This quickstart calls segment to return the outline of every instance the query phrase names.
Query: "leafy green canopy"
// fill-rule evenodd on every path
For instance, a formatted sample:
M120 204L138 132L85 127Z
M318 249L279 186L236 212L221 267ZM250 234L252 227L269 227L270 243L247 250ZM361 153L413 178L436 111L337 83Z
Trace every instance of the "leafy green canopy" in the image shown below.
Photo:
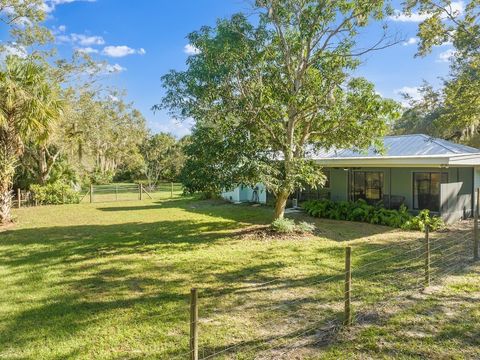
M252 24L244 14L236 14L230 19L219 19L215 28L204 27L188 36L191 44L198 49L199 54L189 57L186 71L172 71L163 77L166 94L160 107L168 108L175 117L196 119L196 126L192 139L201 143L206 141L206 133L215 146L213 150L204 150L205 157L200 159L199 152L187 167L203 167L196 173L217 181L219 186L225 185L227 175L231 184L264 182L277 197L277 217L282 216L286 199L294 190L307 184L314 186L321 185L324 181L321 169L312 162L305 159L304 153L309 145L325 148L352 147L363 149L372 145L379 145L378 138L387 131L387 122L395 113L396 106L392 101L384 100L375 91L374 86L365 79L352 77L352 73L360 64L358 57L370 51L378 50L393 43L384 36L376 45L358 50L355 40L361 29L372 21L383 18L389 10L382 1L320 1L267 0L256 2L254 10L259 14L258 24Z
M20 156L23 152L25 143L28 139L38 143L47 138L52 128L53 123L59 119L62 113L63 103L60 99L60 89L58 85L51 82L47 75L45 68L28 60L24 60L14 56L8 56L4 65L0 66L0 224L10 222L11 190L13 176Z
M429 54L434 46L450 43L454 46L451 61L450 76L444 80L443 88L436 90L427 85L422 92L423 100L411 103L413 111L408 111L401 121L408 129L410 121L416 118L418 123L428 124L429 133L447 138L466 142L476 146L480 146L480 98L478 90L480 85L480 0L471 0L467 2L455 2L448 0L410 0L405 3L405 9L407 13L417 11L427 17L419 26L418 35L420 39L417 56L425 56ZM462 9L458 8L458 4L466 6Z

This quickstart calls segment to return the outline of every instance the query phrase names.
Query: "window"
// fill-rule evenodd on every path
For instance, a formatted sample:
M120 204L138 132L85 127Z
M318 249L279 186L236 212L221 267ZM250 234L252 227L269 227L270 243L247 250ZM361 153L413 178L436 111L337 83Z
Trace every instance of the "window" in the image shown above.
M419 210L428 209L432 211L438 212L440 208L440 187L441 183L448 183L448 173L432 172L419 172L413 174L413 208Z
M352 196L353 200L363 199L370 203L375 203L383 200L383 190L384 176L383 172L363 171L357 171L353 172L351 188Z

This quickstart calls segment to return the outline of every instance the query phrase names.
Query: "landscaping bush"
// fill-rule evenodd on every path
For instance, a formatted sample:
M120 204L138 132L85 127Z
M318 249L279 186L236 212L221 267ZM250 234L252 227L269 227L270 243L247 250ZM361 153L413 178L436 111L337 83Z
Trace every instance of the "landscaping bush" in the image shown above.
M320 200L312 200L304 203L303 207L309 215L316 217L338 220L342 220L364 222L409 230L419 230L424 231L426 225L429 225L431 230L436 231L444 226L442 219L438 217L431 217L428 210L423 210L416 217L409 214L405 205L402 205L399 210L390 210L385 208L381 205L370 205L361 199L354 202L340 201L342 202L336 202L326 199Z
M432 218L430 215L430 211L427 209L421 211L417 216L413 217L402 225L401 228L407 230L418 230L425 231L426 226L428 225L431 231L435 231L440 229L444 227L445 225L442 219L438 217L433 216Z
M315 225L307 222L301 222L297 225L294 220L285 218L281 219L278 219L272 222L271 229L275 232L283 234L291 234L296 232L301 233L312 233L315 229Z
M49 184L45 185L31 185L30 189L34 194L35 200L40 204L61 204L63 203L68 204L79 203L79 193L74 190L68 185L61 182L58 182Z
M277 219L272 222L271 227L274 232L286 234L290 233L294 233L296 228L294 220L285 218L281 219Z

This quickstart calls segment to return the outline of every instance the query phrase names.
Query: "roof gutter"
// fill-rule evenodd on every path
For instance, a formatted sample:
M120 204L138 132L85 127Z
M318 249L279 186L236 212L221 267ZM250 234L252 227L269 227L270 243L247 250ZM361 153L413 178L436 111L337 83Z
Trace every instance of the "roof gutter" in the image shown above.
M459 167L465 167L480 166L480 152L478 153L444 154L434 155L419 155L397 156L369 156L347 157L310 157L310 159L323 166L334 167L435 167L444 168L452 166Z

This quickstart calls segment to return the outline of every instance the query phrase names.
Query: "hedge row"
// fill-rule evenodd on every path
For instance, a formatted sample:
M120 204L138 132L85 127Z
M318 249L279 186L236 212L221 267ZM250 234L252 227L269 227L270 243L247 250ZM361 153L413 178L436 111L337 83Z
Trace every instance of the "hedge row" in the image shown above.
M429 210L423 210L416 216L412 216L408 211L406 206L402 205L399 210L390 210L379 205L375 206L367 204L364 200L358 200L354 202L350 202L344 201L336 202L326 199L320 200L313 200L303 203L303 207L309 215L321 218L352 221L365 222L410 230L419 230L424 231L427 224L431 230L438 230L444 226L442 219L435 216L430 216Z
M38 203L43 205L52 204L54 205L59 204L70 204L79 203L80 198L78 192L73 189L68 185L60 182L44 185L31 185L30 189L34 193L35 199Z

